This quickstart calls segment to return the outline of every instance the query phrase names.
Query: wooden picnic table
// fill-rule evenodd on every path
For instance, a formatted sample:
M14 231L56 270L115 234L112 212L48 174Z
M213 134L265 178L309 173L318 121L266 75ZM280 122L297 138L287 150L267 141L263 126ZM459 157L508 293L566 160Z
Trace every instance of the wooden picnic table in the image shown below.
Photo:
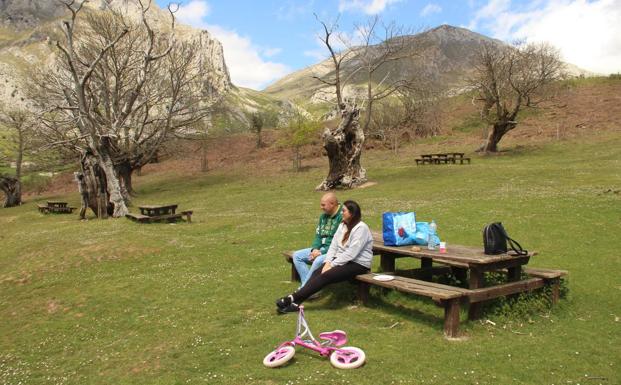
M172 204L168 205L146 205L138 206L141 214L134 214L130 213L126 214L126 217L132 220L142 223L149 223L165 221L170 222L175 222L185 216L187 222L191 222L191 219L193 212L192 210L186 210L176 213L178 205L176 204Z
M428 250L426 246L419 246L420 250L413 250L411 246L388 246L384 245L381 232L373 232L374 241L373 248L374 254L380 254L380 265L383 271L392 272L396 271L395 259L406 257L420 259L422 271L429 270L428 279L432 276L433 262L449 266L458 279L463 280L468 279L468 286L470 290L485 288L485 280L484 273L494 271L506 271L508 282L520 282L522 275L522 267L528 263L532 254L522 255L516 255L508 253L496 255L485 255L482 247L477 247L454 245L448 245L446 250L443 254L438 250ZM480 315L480 302L470 305L469 318L474 319ZM506 285L498 292L492 287L487 288L488 294L498 296L507 291Z
M147 205L139 206L139 209L142 215L150 216L150 217L166 215L175 215L175 212L178 206L176 203L171 205Z
M417 164L455 164L458 162L463 165L466 160L470 164L470 158L464 158L465 153L459 152L449 152L447 153L442 153L422 154L419 159L415 159Z
M562 276L566 275L567 271L525 267L533 254L521 255L506 254L494 255L485 255L482 247L448 245L445 253L435 250L428 250L426 246L419 246L417 250L409 246L385 246L380 232L373 231L373 255L380 255L380 266L383 273L393 275L395 279L388 281L379 281L374 279L376 273L361 274L356 277L358 284L358 297L363 303L367 303L369 295L369 288L373 285L430 298L444 308L444 333L448 338L458 337L460 306L465 303L469 305L468 319L480 319L483 302L495 298L527 292L547 286L551 288L551 301L556 304L560 295L559 283ZM405 277L405 272L396 269L396 258L418 258L421 262L421 268L408 271L407 275L414 274L415 278ZM452 272L461 281L467 283L467 288L433 282L431 276ZM484 273L493 271L506 274L507 282L498 284L486 285ZM291 264L291 281L300 280L292 261L293 251L284 252L285 259Z
M63 207L67 207L68 203L63 201L47 201L47 206L50 207L60 208Z
M41 204L37 205L39 211L45 214L52 213L71 214L76 207L69 207L67 202L61 201L47 201L45 205Z

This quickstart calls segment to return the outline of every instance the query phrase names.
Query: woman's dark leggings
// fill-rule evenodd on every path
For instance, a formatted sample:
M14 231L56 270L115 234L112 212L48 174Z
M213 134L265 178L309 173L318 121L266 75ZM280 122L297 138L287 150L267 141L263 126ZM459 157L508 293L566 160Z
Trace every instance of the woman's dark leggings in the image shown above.
M334 283L346 281L355 277L356 275L368 273L369 269L354 262L349 262L344 265L333 267L323 274L321 272L323 267L315 270L305 285L292 294L295 303L300 304L308 298L319 291L324 287Z

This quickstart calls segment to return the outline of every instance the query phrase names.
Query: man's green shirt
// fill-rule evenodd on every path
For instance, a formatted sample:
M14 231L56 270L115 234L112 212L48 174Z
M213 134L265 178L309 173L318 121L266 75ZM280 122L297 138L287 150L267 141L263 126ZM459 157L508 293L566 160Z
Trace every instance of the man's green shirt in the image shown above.
M335 214L332 217L325 213L321 214L314 239L311 248L320 250L321 254L327 253L335 233L339 225L342 221L342 207L340 204Z

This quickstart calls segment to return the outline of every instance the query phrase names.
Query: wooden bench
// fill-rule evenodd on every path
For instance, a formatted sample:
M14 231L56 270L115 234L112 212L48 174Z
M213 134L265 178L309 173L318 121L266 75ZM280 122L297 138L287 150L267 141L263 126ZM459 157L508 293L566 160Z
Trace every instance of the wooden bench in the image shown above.
M526 274L533 277L537 277L543 279L545 285L551 287L552 299L551 297L552 304L556 304L560 298L560 279L565 276L568 275L568 271L564 270L541 268L524 267L523 270Z
M416 165L435 164L457 164L458 160L462 166L466 161L469 165L471 160L472 159L464 157L464 153L452 152L454 153L421 154L419 158L415 159Z
M51 213L56 213L69 214L73 212L76 208L75 207L61 206L50 206L41 204L37 204L37 209L38 207L39 212L46 214Z
M147 222L150 217L145 215L139 214L129 213L125 215L126 217L127 218L137 222Z
M182 211L181 214L186 216L186 219L188 223L191 223L191 219L193 212L193 210L184 210L186 211Z
M444 335L449 338L454 338L458 337L459 327L460 303L467 298L469 290L415 279L396 276L393 280L387 281L378 281L373 278L377 274L370 273L356 276L358 283L358 298L364 304L368 303L368 298L370 286L374 285L407 293L431 298L435 303L444 308Z
M420 280L402 277L396 277L391 281L378 281L373 279L374 274L370 273L356 276L358 283L358 297L363 304L367 304L370 285L375 285L407 293L429 297L440 306L444 307L444 332L447 337L453 338L458 336L459 323L460 303L467 295L468 289L457 289L453 287ZM287 262L291 264L291 282L301 280L293 263L293 251L286 251L283 254Z
M427 281L407 277L397 276L392 281L379 281L372 278L376 275L371 273L357 276L358 286L358 297L363 303L367 303L370 284L407 293L428 297L444 308L444 333L449 338L458 337L460 304L465 301L471 306L489 300L504 296L508 296L531 291L549 286L552 292L552 304L558 303L560 295L560 278L568 274L568 271L539 268L524 267L523 271L530 277L524 280L519 280L498 285L471 289L467 289L439 284ZM447 272L452 269L446 266L439 267L429 266L429 267L407 271L413 275L428 278L434 272ZM287 262L291 264L291 281L299 281L300 279L293 263L293 251L287 251L283 254ZM507 269L500 269L495 271L507 272Z
M172 222L176 222L177 219L181 219L184 215L180 213L174 214L168 214L156 216L148 216L140 214L136 214L128 213L126 217L140 223L151 223L165 221Z

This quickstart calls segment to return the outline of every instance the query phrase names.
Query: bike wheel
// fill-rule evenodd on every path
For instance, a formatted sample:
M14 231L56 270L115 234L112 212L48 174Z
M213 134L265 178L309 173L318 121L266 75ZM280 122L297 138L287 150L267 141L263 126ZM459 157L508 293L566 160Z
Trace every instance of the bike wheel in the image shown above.
M364 364L366 357L364 352L360 349L356 347L344 347L336 350L330 355L330 360L331 364L337 368L342 369L354 369L359 367Z
M294 356L295 352L295 348L292 346L283 346L273 351L264 357L263 363L265 366L273 368L283 365L287 362Z

